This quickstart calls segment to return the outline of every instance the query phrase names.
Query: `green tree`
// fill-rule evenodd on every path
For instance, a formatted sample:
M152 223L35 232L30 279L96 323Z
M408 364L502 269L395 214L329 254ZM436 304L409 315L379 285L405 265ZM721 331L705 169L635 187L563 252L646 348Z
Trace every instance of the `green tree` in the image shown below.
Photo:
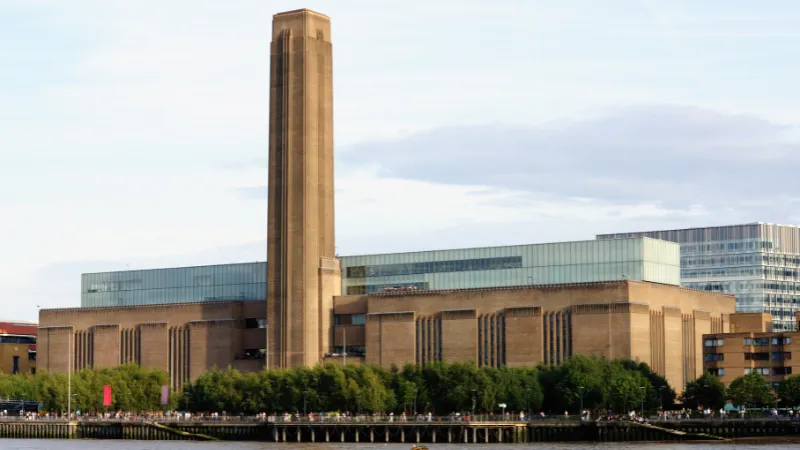
M797 407L800 403L800 375L793 375L780 382L778 390L778 395L783 406L788 407Z
M776 398L775 394L764 378L759 374L755 372L736 378L732 381L728 389L728 399L735 405L741 405L751 408L761 408L774 406L776 402Z
M354 395L357 402L358 410L372 412L382 412L387 410L392 401L391 395L379 374L380 370L377 370L369 366L360 366L356 372L357 377L355 380L358 388Z
M694 381L688 383L682 395L682 400L685 405L693 410L700 408L709 408L716 410L724 407L726 403L726 390L724 385L719 378L708 373L706 373Z
M649 381L652 388L648 390L645 402L645 409L650 411L659 410L662 406L666 409L670 409L674 405L676 397L676 393L674 389L670 387L665 377L653 372L649 365L643 362L638 363L628 360L622 360L618 362L626 369L639 372Z

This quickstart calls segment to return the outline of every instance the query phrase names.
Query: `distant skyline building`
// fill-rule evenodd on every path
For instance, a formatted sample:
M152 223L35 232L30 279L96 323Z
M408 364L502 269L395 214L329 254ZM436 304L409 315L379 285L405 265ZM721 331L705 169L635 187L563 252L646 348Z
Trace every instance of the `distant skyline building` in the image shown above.
M626 279L676 285L680 285L679 246L675 243L646 238L582 241L365 255L343 256L339 258L342 270L341 291L344 295L357 295L402 290L439 290L563 284L610 281ZM245 263L84 274L81 281L81 307L131 306L218 301L254 301L267 299L266 262Z
M794 330L796 326L795 315L800 309L800 227L757 222L746 224L658 231L604 234L596 236L598 240L637 237L642 236L680 243L681 283L684 287L721 293L734 294L737 300L737 311L744 313L769 313L772 317L772 326L775 331Z

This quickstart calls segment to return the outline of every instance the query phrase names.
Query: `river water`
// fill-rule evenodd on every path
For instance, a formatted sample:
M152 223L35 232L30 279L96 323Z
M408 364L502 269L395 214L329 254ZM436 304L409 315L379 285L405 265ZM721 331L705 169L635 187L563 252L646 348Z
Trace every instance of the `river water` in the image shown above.
M411 450L411 444L289 444L246 442L212 442L144 441L94 440L32 440L0 439L0 447L4 450L175 450L183 449L196 450L254 450L259 449L280 450L284 449L299 450L379 450ZM695 444L653 443L565 444L542 443L538 444L468 444L464 445L450 444L426 444L430 450L449 450L479 448L518 450L542 450L549 449L572 450L722 450L766 450L779 443L773 441L768 445L745 443L699 443ZM792 443L780 443L781 450L800 450L800 444Z

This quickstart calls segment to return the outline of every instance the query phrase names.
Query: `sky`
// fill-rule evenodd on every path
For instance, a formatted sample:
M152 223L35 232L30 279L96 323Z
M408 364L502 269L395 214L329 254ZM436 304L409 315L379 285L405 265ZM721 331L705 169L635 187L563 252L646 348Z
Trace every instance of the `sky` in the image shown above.
M800 165L800 2L775 0L569 0L400 0L269 0L136 0L0 0L0 319L36 320L39 308L80 306L80 273L265 260L269 53L272 14L305 6L331 16L334 51L337 252L341 255L593 239L596 234L756 222L800 224L797 170Z

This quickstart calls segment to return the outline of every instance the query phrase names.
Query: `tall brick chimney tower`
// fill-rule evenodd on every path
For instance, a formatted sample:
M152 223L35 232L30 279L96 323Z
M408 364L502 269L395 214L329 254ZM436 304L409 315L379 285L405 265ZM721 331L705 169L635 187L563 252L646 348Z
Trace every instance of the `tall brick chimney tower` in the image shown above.
M306 9L302 9L274 15L271 51L269 142L269 183L267 273L267 366L285 368L316 365L330 351L332 332L332 314L333 296L341 294L341 270L335 255L334 231L333 104L331 24L328 16Z

